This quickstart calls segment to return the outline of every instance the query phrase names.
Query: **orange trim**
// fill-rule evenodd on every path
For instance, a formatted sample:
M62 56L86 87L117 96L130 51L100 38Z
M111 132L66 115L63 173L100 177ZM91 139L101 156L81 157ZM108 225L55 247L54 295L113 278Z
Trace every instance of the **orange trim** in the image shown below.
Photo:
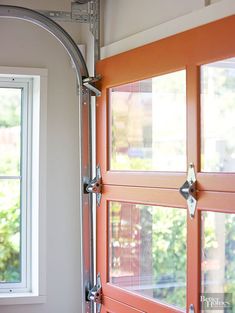
M126 172L116 171L107 171L102 177L103 184L113 185L126 186L147 187L151 186L155 187L176 188L182 185L185 180L186 173L156 172L137 172L139 171L134 172L124 171Z
M200 292L200 268L201 264L200 253L200 228L201 216L200 211L196 211L195 216L192 220L190 217L188 212L187 238L187 309L192 303L194 306L195 312L200 312L199 294Z
M198 204L198 209L201 210L213 211L220 212L231 213L235 214L235 193L223 192L211 192L201 191L199 195Z
M188 164L193 163L197 172L200 170L200 108L200 68L194 65L189 65L187 68L187 81L186 85L187 91L187 149L188 153L187 157L188 161Z
M116 301L108 297L104 297L103 302L103 304L105 308L106 309L102 308L102 313L116 313L120 312L125 313L143 313L145 312L136 309L128 305L124 305L123 303Z
M126 202L139 203L151 205L155 205L172 207L172 206L180 208L186 208L186 203L184 199L177 190L173 189L144 188L132 187L115 186L105 185L103 188L103 194L105 199L115 201L122 201Z
M131 82L182 69L191 64L199 65L215 61L219 59L233 57L235 49L235 41L230 39L234 36L235 15L220 20L161 40L102 60L97 63L97 73L102 74L102 87L108 88L114 86Z
M204 190L210 191L235 192L235 173L198 173L197 175L198 185L198 189L203 191Z

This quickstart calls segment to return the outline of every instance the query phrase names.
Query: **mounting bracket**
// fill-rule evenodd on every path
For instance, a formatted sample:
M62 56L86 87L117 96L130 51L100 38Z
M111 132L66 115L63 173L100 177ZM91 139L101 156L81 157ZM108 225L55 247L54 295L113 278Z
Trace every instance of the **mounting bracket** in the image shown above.
M101 92L94 84L102 78L99 75L95 77L83 77L83 86L85 87L93 93L93 95L98 96L102 95L101 94Z
M88 290L87 299L88 301L93 302L97 305L97 313L99 313L101 312L102 296L102 291L101 278L99 272L96 279L96 284L92 289Z
M96 23L99 22L98 12L97 7L97 0L90 0L89 2L85 3L83 3L71 2L71 11L67 11L45 10L38 10L38 12L56 21L63 22L87 23L90 23L90 29L94 35L96 27Z
M40 13L53 20L57 22L65 22L80 23L84 23L89 24L89 28L94 38L94 56L95 62L99 60L100 52L100 0L90 0L85 3L85 1L75 2L71 2L71 11L63 11L43 10L37 11Z

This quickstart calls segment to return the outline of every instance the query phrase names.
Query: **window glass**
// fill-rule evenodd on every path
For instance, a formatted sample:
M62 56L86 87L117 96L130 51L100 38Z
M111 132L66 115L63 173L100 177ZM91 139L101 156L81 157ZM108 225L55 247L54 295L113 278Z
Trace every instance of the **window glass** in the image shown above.
M0 244L0 282L5 283L17 283L21 282L21 199L21 129L21 105L22 99L21 95L22 91L21 88L2 88L0 90Z
M222 302L222 298L226 293L231 295L233 304L235 301L235 215L231 214L211 212L202 212L202 228L201 245L202 249L201 258L201 279L202 283L201 288L202 295L219 296ZM205 312L211 312L211 308L209 308Z
M116 202L110 202L109 207L109 280L112 284L147 297L152 298L179 308L184 309L186 305L186 220L187 212L183 209L155 206Z
M235 89L235 58L233 58L213 63L207 64L201 67L201 126L201 169L205 172L235 172Z
M17 88L0 88L0 175L3 176L15 175L20 175L20 169L21 137L20 138L21 131L21 89Z
M110 170L129 170L133 171L137 170L154 171L186 171L186 72L183 70L172 73L116 87L110 89L110 151Z
M11 282L9 283L21 282L21 243L20 245L21 237L20 226L21 222L20 201L20 180L13 179L11 180L4 179L0 179L0 282L3 283Z

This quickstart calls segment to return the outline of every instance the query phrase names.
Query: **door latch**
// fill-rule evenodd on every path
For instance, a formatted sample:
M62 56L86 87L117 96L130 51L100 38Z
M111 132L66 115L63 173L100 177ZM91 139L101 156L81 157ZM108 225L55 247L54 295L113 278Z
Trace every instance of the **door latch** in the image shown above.
M102 295L102 291L101 278L99 273L97 276L96 283L96 285L90 290L88 292L87 297L87 301L94 302L97 306L97 313L100 313L101 311Z
M84 186L84 192L87 193L96 193L97 205L100 206L102 191L102 185L101 170L99 164L96 168L96 177L86 184Z
M194 217L197 203L197 198L196 181L196 177L194 165L191 163L189 166L187 178L186 182L183 184L179 190L180 193L187 201L188 208L190 216L192 219Z

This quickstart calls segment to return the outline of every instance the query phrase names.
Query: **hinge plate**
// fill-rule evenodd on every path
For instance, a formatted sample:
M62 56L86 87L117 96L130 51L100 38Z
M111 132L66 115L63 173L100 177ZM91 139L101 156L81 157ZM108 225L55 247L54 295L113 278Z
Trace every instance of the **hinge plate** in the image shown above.
M90 21L90 15L88 5L87 3L83 4L75 3L77 2L72 2L71 5L71 20L75 22L84 23L89 23Z
M191 163L189 166L188 172L187 179L183 185L181 187L179 191L180 193L187 201L188 208L190 216L192 219L194 217L197 203L197 201L196 178L195 169L193 164Z
M97 276L96 283L96 285L91 289L88 292L87 297L87 301L94 302L97 306L97 313L100 313L101 311L102 295L102 291L101 278L99 273Z
M87 193L92 193L96 194L97 204L99 206L100 206L102 191L102 183L101 170L99 164L96 168L96 177L94 178L89 182L84 184L84 192Z

